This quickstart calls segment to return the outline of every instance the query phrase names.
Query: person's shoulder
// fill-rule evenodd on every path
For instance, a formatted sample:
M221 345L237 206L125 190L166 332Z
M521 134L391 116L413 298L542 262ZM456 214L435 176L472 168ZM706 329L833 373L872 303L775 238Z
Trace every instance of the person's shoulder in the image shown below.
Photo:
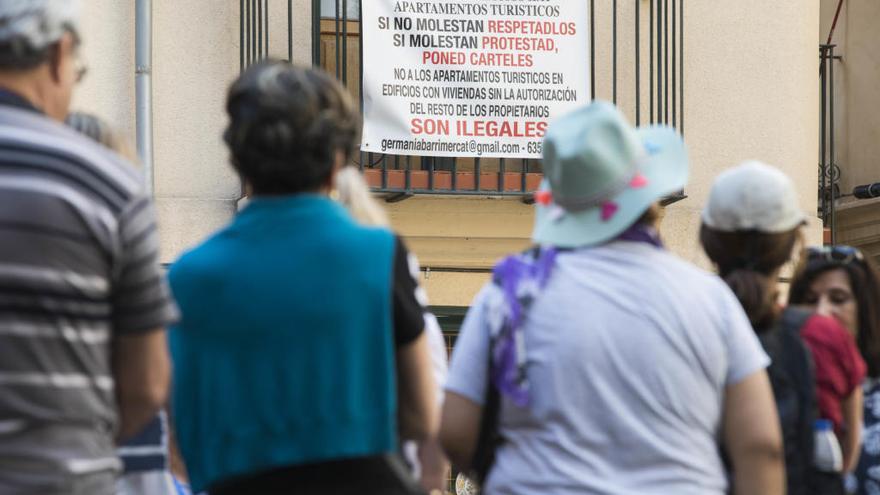
M227 259L230 248L226 241L229 225L216 232L201 243L180 255L169 267L168 278L172 286L188 283L195 283L233 271L235 266L230 266Z
M356 234L368 239L375 240L381 240L390 243L396 248L400 248L407 250L406 244L401 236L388 227L382 226L363 225L356 223L354 225L354 230Z
M357 244L363 242L382 242L392 246L405 246L400 236L389 227L382 225L374 225L366 224L356 221L346 209L340 205L334 203L331 208L326 211L332 212L335 227L333 228L334 234L340 238L348 238L351 242L345 243L353 248L358 249Z
M483 310L497 311L505 305L505 292L496 280L490 280L483 285L474 297L471 303L471 308L479 308Z
M691 286L695 289L726 292L730 289L718 275L694 264L665 249L652 249L650 258L646 263L656 269L664 272L687 286Z
M378 226L371 226L357 225L355 234L356 238L355 242L351 243L350 248L358 251L362 251L362 254L372 256L378 253L386 253L382 256L389 254L392 261L392 266L398 263L409 265L409 256L410 252L403 238L388 227ZM363 246L370 246L370 250L363 250Z
M55 158L69 163L71 173L80 173L97 176L126 200L132 199L143 190L143 176L136 166L119 155L70 128L43 115L11 109L4 109L0 123L0 134L5 142L27 149L32 152L50 155Z
M655 249L653 256L643 261L646 274L641 278L647 286L653 284L667 288L663 292L672 298L670 304L680 307L689 307L692 312L700 313L708 316L720 332L729 334L737 329L752 335L753 331L740 303L731 289L723 279L715 273L707 270L666 250Z

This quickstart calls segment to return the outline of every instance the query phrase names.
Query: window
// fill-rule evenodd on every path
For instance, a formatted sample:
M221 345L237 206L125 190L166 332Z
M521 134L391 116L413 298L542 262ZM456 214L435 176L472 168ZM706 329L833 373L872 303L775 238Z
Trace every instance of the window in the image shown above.
M336 18L337 2L341 19L343 13L342 8L343 10L342 0L321 0L321 16L328 18ZM347 20L359 20L360 0L347 0Z

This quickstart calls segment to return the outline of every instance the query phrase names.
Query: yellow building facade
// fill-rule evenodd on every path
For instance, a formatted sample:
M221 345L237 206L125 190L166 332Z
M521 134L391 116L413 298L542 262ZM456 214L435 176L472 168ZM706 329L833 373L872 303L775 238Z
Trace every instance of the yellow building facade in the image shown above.
M683 37L680 86L686 139L690 149L691 179L683 199L666 207L661 233L672 251L707 267L697 239L700 213L715 175L745 159L758 159L778 166L795 180L803 209L815 219L817 210L819 99L817 79L820 0L740 1L680 0ZM214 0L152 1L152 109L154 188L159 215L163 262L169 262L231 219L242 187L231 168L220 136L225 125L224 100L227 87L240 71L240 2ZM424 281L433 305L448 308L466 308L500 255L528 247L534 209L522 197L493 195L490 191L483 194L419 194L387 204L394 225L422 261ZM135 9L132 2L91 0L85 2L84 49L91 73L78 90L75 108L99 113L135 140ZM611 100L616 79L619 105L627 115L635 115L635 77L647 79L651 58L643 55L636 70L635 15L647 20L660 0L595 0L596 97ZM310 65L315 41L319 40L324 66L335 71L336 35L313 36L312 1L293 0L293 61ZM268 0L269 55L288 58L287 1ZM614 54L602 48L612 46L614 9L618 23L617 78L608 73ZM638 47L647 54L652 26L641 23ZM357 23L353 20L346 34L352 39L348 56L357 58ZM648 119L650 102L646 91L637 105L644 124ZM809 227L810 241L819 242L822 228L816 220ZM463 162L460 171L473 171L473 162ZM356 93L356 72L348 82ZM571 63L587 63L589 53ZM326 20L316 28L328 30Z
M820 42L827 43L839 7L839 13L831 41L834 47L833 73L828 76L826 136L826 161L833 166L833 177L829 176L829 188L833 179L835 188L840 195L836 202L836 230L838 242L851 244L859 247L876 260L880 261L880 199L859 200L850 196L855 186L880 182L880 84L880 29L880 3L868 0L822 0ZM834 108L832 117L830 98L834 98ZM831 147L832 137L834 142L833 157Z

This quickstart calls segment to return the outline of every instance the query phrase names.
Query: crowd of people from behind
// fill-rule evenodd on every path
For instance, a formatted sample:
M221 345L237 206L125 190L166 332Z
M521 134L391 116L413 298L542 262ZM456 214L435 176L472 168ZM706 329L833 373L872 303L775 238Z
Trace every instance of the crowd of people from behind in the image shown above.
M271 60L252 65L231 85L226 104L229 123L223 135L232 165L249 192L249 201L226 226L181 256L165 274L160 266L156 217L128 144L97 117L70 112L71 95L86 71L79 60L80 35L75 0L5 0L0 3L0 495L300 494L443 494L450 465L478 482L484 494L880 494L880 278L872 260L852 246L806 246L803 231L808 221L791 180L774 167L756 161L734 166L717 176L702 212L699 241L718 273L709 273L671 254L660 235L661 200L688 184L688 148L675 130L664 126L632 127L614 105L597 101L553 120L544 139L544 181L535 195L534 248L501 259L465 318L449 365L441 331L420 281L420 267L356 168L348 167L359 140L361 118L347 91L327 73ZM793 262L786 306L780 303L779 278Z

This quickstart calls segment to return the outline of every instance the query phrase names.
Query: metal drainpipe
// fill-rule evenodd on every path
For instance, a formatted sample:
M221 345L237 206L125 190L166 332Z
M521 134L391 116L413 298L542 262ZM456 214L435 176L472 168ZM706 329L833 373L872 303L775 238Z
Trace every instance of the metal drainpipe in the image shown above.
M151 0L136 0L136 124L137 152L142 164L146 191L152 196L154 187L153 140L152 131L152 104L151 83L152 61L152 31Z

